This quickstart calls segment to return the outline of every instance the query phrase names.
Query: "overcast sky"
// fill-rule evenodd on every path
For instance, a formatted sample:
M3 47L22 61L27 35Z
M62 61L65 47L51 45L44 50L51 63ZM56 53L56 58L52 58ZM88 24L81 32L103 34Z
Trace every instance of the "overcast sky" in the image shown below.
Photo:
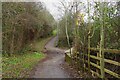
M59 11L58 6L60 6L60 1L73 2L75 0L38 0L45 3L47 9L48 9L55 19L56 20L58 20L60 17L61 12ZM81 0L77 0L79 1Z
M58 3L62 0L38 0L45 3L46 7L50 12L56 20L59 18L60 11L59 13L57 6L59 6L59 4Z
M45 3L46 7L50 12L56 20L58 19L61 12L59 10L58 12L58 7L56 6L60 6L59 2L62 1L66 1L71 2L76 0L38 0ZM120 0L88 0L91 2L95 1L102 2L100 1L104 2L102 1L107 2L113 2L120 1ZM77 0L75 1L80 1L85 3L86 7L87 5L87 0ZM92 16L93 12L93 10L92 8L90 13L91 13ZM85 15L84 19L87 20L87 15ZM85 11L83 11L83 14L85 14ZM92 4L93 4L93 3L92 2Z
M58 20L60 17L61 12L59 10L58 12L58 7L56 6L60 6L59 2L61 1L65 1L63 0L38 0L45 3L47 9L48 9L55 19L56 20ZM75 1L73 0L65 0L69 2ZM85 0L81 2L86 2L88 0ZM80 0L79 0L77 1L82 1ZM85 19L87 18L86 16Z

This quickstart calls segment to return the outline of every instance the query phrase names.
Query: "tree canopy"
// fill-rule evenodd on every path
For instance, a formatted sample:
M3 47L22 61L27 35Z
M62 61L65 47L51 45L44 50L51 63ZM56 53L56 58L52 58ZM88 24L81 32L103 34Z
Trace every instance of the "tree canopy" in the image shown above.
M35 2L18 2L20 3L14 2L3 2L2 5L2 23L2 31L3 47L3 53L6 53L10 55L11 53L15 53L20 51L24 48L26 44L30 43L30 42L40 38L43 37L48 37L46 36L51 35L52 29L53 31L54 21L55 21L53 17L42 2L37 3Z

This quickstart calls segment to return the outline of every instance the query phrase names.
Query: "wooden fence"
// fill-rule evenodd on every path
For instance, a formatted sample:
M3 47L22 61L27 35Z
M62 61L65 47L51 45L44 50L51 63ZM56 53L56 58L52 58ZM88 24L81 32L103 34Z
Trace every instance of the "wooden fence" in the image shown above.
M106 76L106 74L108 74L116 78L120 78L120 71L119 73L120 64L119 60L115 61L115 60L106 59L104 56L104 58L100 56L100 49L98 48L92 48L88 49L90 50L90 56L87 52L87 54L84 53L83 55L85 56L81 58L83 59L79 59L78 58L75 62L74 60L75 63L77 60L77 64L78 66L80 62L80 60L84 61L82 62L84 63L79 65L84 65L83 64L85 65L84 68L86 70L89 72L90 72L96 76L100 78L105 78ZM120 50L114 49L103 49L104 54L108 54L106 53L113 54L118 54L117 58L118 57L120 56ZM108 64L117 66L118 71L116 74L116 72L106 68L105 67L109 65L104 65L104 66L100 64L105 64L106 63L110 63ZM71 55L70 57L69 53L66 53L65 56L65 60L70 63L72 60ZM96 61L94 62L90 61L92 60ZM92 54L93 51L95 55ZM91 68L94 67L94 70ZM111 68L113 68L112 65ZM88 67L89 66L91 67Z

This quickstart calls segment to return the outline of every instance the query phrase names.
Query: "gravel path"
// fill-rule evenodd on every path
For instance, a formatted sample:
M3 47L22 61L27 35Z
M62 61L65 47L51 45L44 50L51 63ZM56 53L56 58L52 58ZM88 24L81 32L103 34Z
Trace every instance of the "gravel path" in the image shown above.
M70 72L69 71L65 71L67 70L61 65L65 63L64 60L64 50L54 47L54 44L57 39L57 37L55 37L49 41L46 45L45 47L47 51L46 52L47 56L48 56L44 61L40 62L39 62L34 71L32 71L32 73L33 75L29 77L36 78L72 78L72 76L70 76Z

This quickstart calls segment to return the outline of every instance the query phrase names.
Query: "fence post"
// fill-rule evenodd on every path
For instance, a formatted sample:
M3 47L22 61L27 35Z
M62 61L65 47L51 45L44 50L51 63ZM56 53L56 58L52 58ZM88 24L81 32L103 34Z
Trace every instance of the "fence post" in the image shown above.
M101 28L101 35L100 48L100 59L101 57L100 61L101 73L101 78L104 78L105 77L104 68L104 34L103 25Z
M101 9L101 14L102 18L101 19L100 17L101 21L102 26L101 24L100 35L100 66L101 68L100 67L101 71L100 69L101 73L101 78L105 78L104 65L104 27L105 25L104 20L105 22L104 17L104 3L101 3L100 7Z
M89 29L88 36L88 71L90 74L90 28L91 30L90 21L90 5L89 0L87 0L88 8L88 28L89 26L88 31Z
M97 54L97 58L101 57L100 56L98 51ZM98 68L96 68L96 72L99 73ZM97 48L99 48L99 44L98 42ZM97 65L99 65L99 61L97 61Z
M88 37L88 70L90 74L90 34Z

